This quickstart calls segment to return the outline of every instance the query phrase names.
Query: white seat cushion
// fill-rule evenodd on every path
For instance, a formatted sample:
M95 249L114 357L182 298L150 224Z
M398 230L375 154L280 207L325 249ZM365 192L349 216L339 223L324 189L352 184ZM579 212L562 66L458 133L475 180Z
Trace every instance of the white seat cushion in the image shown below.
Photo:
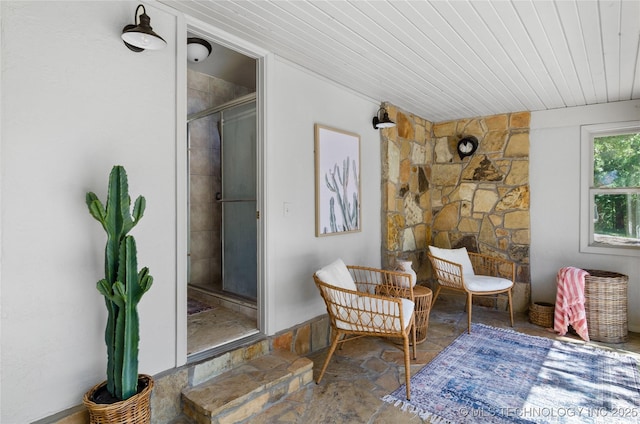
M429 246L429 249L432 256L452 262L461 265L463 274L466 278L467 275L473 276L475 273L472 265L466 248L464 247L457 249L450 249L438 248L433 246Z
M340 329L364 331L362 326L371 327L371 332L381 331L401 331L398 308L396 303L391 301L363 296L359 296L352 301L352 306L360 311L359 317L355 309L340 308L339 312L337 316L336 324ZM407 329L414 312L414 302L408 299L400 298L401 302L403 322L403 329ZM386 323L380 313L388 315L397 316L398 318L383 317L389 319ZM370 311L370 313L361 313L364 311Z
M338 259L317 271L316 274L319 279L327 284L348 290L357 291L357 288L352 276L345 264L341 259Z
M513 282L504 278L480 275L468 276L464 275L464 284L467 289L473 292L490 292L494 291L505 290L513 286Z

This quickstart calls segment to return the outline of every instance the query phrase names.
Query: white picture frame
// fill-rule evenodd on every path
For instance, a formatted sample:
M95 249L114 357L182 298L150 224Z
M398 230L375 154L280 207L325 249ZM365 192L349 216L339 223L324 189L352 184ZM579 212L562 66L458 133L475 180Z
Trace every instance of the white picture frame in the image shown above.
M316 237L357 232L361 231L360 151L360 135L353 133L333 128L319 124L315 124L315 147L314 151L315 161L316 207Z

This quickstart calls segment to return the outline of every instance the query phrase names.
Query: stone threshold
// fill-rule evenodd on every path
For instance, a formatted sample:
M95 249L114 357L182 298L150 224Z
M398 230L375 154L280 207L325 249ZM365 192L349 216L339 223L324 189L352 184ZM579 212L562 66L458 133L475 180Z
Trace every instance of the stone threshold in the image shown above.
M209 381L182 391L183 411L184 415L199 424L222 424L242 422L260 413L313 380L313 362L307 358L301 357L294 353L281 350L276 350L268 354L253 359L226 372Z

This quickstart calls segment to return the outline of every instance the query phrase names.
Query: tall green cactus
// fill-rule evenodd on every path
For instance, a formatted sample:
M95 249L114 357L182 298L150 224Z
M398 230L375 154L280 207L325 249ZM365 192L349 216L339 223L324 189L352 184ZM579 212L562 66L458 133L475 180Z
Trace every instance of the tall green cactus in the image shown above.
M135 239L127 233L142 219L146 204L145 198L141 195L136 199L133 210L133 217L130 211L131 202L128 191L128 183L126 171L122 166L114 166L110 172L106 208L92 191L86 194L86 201L90 214L101 223L107 234L105 253L105 277L97 282L97 289L104 296L108 314L105 336L107 348L107 389L111 395L121 400L127 399L137 393L138 367L139 319L137 306L143 294L151 287L153 280L147 267L137 271L137 255Z

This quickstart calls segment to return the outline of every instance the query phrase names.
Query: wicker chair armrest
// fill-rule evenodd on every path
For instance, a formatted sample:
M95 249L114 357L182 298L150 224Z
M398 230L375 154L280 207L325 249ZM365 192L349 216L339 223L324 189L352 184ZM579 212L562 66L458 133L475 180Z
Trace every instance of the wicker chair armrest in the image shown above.
M413 289L410 283L412 278L409 274L399 271L352 265L346 265L351 273L354 280L359 291L375 294L382 294L383 296L400 297L415 301Z
M397 334L406 329L400 323L406 323L408 318L405 314L407 305L403 303L407 301L396 297L384 296L349 290L330 285L321 281L314 274L314 279L326 304L328 314L332 323L336 327L364 333ZM411 303L409 312L413 313L413 301Z
M453 262L434 256L429 253L426 253L432 264L435 277L442 286L450 287L458 289L462 289L464 285L463 280L463 272L462 265L457 263Z
M515 263L509 260L500 257L496 257L478 253L468 252L469 256L474 269L474 272L479 275L484 275L505 278L515 282Z

